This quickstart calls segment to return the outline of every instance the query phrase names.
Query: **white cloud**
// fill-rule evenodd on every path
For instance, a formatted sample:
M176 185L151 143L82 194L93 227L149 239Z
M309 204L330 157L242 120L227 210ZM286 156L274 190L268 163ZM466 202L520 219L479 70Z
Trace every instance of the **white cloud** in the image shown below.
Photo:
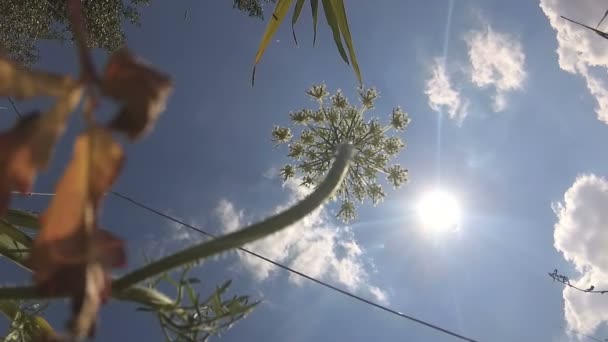
M441 59L435 59L432 69L432 76L427 80L426 85L425 93L428 97L429 106L434 110L438 112L445 109L448 113L450 118L460 123L466 118L468 110L469 102L462 99L460 92L454 89L446 70L444 61Z
M388 304L388 297L387 293L383 290L379 288L374 286L370 286L369 290L374 297L379 303L384 305Z
M608 67L608 45L605 40L589 30L562 19L560 14L594 27L607 9L605 0L540 0L540 7L548 18L551 25L557 32L557 38L558 46L557 51L559 64L562 69L568 72L581 75L586 81L589 91L596 99L597 103L596 112L599 120L608 123L608 90L605 84L598 75L598 70L593 71L593 68L603 69L601 75L605 78L605 72Z
M160 258L185 246L194 244L206 238L203 234L173 221L169 221L165 229L161 232L148 233L144 234L140 240L142 250L141 255L146 259L154 260ZM167 214L178 219L178 220L189 224L195 227L202 227L201 223L194 219L184 219L170 210L166 210Z
M506 107L506 94L511 91L521 89L526 76L525 65L525 56L520 42L513 37L507 34L493 31L489 26L485 30L472 32L465 37L469 50L469 58L471 65L471 80L477 87L485 87L490 86L495 88L494 102L493 107L496 112L503 111Z
M327 279L345 286L350 291L361 291L369 294L382 303L388 303L388 296L381 289L367 284L368 274L365 269L364 253L360 246L355 240L349 228L332 226L330 215L325 207L321 207L303 219L280 232L245 246L245 248L316 278ZM231 232L246 225L244 212L235 208L234 204L226 200L221 200L215 211L225 232ZM265 280L280 269L265 261L248 254L239 252L239 257L245 269L249 271L256 280L261 281ZM290 199L287 205L275 207L274 213L282 211L294 202L304 197L309 191L299 186L297 180L290 180L284 184L290 194ZM290 274L289 281L299 285L303 283L304 279L294 274Z
M598 289L608 288L608 255L605 251L608 241L608 180L593 175L584 175L579 177L565 193L563 202L553 206L558 219L555 225L554 238L554 245L557 250L562 252L565 259L574 263L575 267L581 274L580 279L571 279L571 283L581 288L587 288L592 284ZM608 322L608 303L604 300L598 300L597 296L584 293L566 287L563 292L565 318L571 328L584 333L591 333L602 323Z

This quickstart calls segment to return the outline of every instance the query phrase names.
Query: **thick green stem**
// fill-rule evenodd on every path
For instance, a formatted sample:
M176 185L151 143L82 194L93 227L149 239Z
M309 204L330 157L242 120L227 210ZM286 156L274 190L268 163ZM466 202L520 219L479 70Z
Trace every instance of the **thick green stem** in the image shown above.
M201 259L235 248L277 232L287 227L309 214L320 205L338 189L348 171L348 167L353 154L353 145L345 144L340 146L336 159L326 178L313 193L297 204L284 212L252 225L242 230L205 242L149 264L118 279L113 282L113 297L119 300L135 302L152 307L169 306L174 305L173 300L158 291L134 285L144 280ZM38 299L56 297L42 294L33 286L24 286L20 287L0 287L0 301L14 299Z
M341 184L348 170L348 166L353 153L353 146L349 144L344 144L339 147L338 155L324 182L312 193L299 203L285 211L246 228L200 244L186 249L147 265L124 276L114 281L113 286L114 291L119 292L149 278L201 259L236 248L282 230L306 216L319 206L327 199L331 197Z

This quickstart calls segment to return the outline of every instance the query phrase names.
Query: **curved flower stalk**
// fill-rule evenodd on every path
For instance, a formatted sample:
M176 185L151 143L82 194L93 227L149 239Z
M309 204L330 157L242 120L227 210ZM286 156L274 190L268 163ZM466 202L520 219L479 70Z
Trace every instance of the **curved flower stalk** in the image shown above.
M118 292L156 275L161 274L175 268L216 255L268 236L286 228L309 214L326 200L332 197L342 183L349 169L349 164L353 156L354 148L352 144L340 144L337 149L335 160L324 181L320 183L316 190L294 206L278 214L240 230L199 244L149 264L114 281L113 290ZM2 298L2 289L0 289L0 298Z
M342 144L337 147L337 154L332 167L327 173L326 179L318 185L316 189L304 199L290 208L278 214L240 230L209 241L206 241L146 265L113 281L113 297L122 300L137 302L141 304L143 300L154 299L157 306L165 302L166 296L150 295L154 293L135 286L139 283L163 274L167 272L241 246L262 238L286 228L309 214L324 202L333 196L344 180L349 169L349 165L353 159L354 147L350 144ZM37 291L35 287L29 286L21 287L0 287L0 300L49 298L62 296L55 294L43 294ZM148 298L143 294L149 294Z
M286 144L288 148L288 158L292 161L281 169L280 173L284 181L299 174L302 178L301 186L316 187L319 181L328 171L332 154L338 145L345 142L353 144L355 152L352 165L343 183L337 192L336 197L343 202L337 215L343 222L348 222L356 218L356 202L360 203L368 199L376 206L384 199L385 193L378 181L378 174L384 174L388 182L395 188L402 186L407 180L408 170L397 164L389 165L389 161L394 158L406 145L398 136L388 136L390 130L404 131L410 122L408 115L399 107L393 108L388 125L382 125L379 119L374 117L365 118L365 114L373 109L379 93L373 88L359 88L360 106L352 105L340 90L331 96L324 85L315 85L306 93L320 105L317 110L305 109L290 113L292 125L288 127L275 126L271 131L272 141L278 145Z

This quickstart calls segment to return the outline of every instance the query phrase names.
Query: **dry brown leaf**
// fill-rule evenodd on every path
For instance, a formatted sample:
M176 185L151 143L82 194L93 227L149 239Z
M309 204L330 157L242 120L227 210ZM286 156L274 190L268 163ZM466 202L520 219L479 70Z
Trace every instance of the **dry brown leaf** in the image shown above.
M14 128L6 132L0 133L0 214L4 213L8 206L11 191L30 192L37 172L47 167L56 141L63 133L68 116L79 102L82 92L81 87L75 87L62 96L50 110L44 114L34 113L19 120Z
M19 99L23 99L38 96L49 96L58 97L62 96L71 89L75 87L78 82L71 77L66 75L60 75L38 71L31 71L23 68L7 59L0 57L0 96L10 96Z
M137 59L128 50L123 48L113 54L105 70L102 83L105 94L122 103L123 107L110 124L112 128L126 133L132 139L137 139L149 130L159 115L165 108L167 98L171 91L172 87L170 78Z
M80 336L92 333L99 305L105 301L110 291L108 269L125 265L125 253L122 241L108 232L95 228L95 219L102 197L115 181L124 159L123 150L106 128L94 127L76 139L72 158L56 188L55 195L47 209L41 217L41 230L34 242L30 257L27 263L34 273L34 280L41 292L56 295L68 295L73 297L75 314L71 324L75 335ZM92 226L85 225L85 215L87 211L92 214Z

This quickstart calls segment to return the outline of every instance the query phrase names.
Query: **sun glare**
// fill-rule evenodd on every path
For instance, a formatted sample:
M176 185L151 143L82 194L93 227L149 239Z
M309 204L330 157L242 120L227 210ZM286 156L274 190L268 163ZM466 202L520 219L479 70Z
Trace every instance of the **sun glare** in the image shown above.
M419 202L417 208L418 215L424 227L436 231L457 230L460 224L461 214L459 204L454 196L446 192L438 190L433 190L433 191L426 193Z

